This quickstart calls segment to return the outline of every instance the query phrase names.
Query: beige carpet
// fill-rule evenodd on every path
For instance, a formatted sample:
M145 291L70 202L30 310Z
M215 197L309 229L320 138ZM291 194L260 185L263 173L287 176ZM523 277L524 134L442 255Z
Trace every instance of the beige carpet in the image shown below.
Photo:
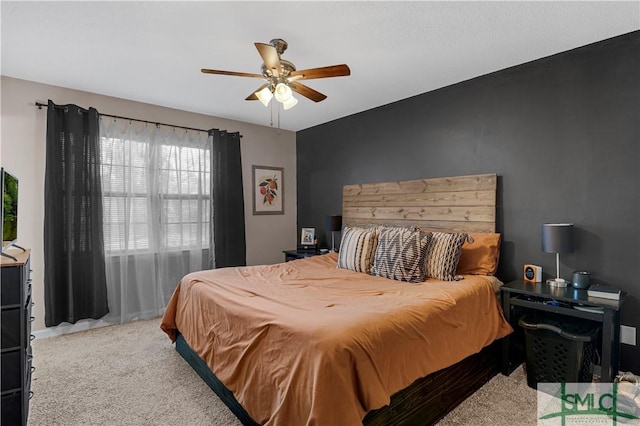
M32 382L33 397L29 417L29 425L241 425L236 418L178 354L166 336L159 328L159 319L106 327L58 337L33 340L35 370ZM520 367L509 378L499 374L438 424L442 426L456 425L491 426L535 425L536 392L528 387Z

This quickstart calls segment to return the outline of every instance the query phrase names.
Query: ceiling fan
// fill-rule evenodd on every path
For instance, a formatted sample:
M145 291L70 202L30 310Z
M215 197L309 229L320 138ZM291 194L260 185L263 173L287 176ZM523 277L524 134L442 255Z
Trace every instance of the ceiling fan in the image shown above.
M288 47L288 43L281 39L272 39L269 44L259 43L254 43L263 61L260 74L206 69L200 69L203 73L257 78L267 81L244 100L260 100L266 107L274 96L283 106L286 111L296 105L298 101L293 95L292 91L297 93L315 102L323 101L327 96L301 83L300 80L306 80L350 75L350 68L344 64L301 70L297 70L292 62L282 59L281 56Z

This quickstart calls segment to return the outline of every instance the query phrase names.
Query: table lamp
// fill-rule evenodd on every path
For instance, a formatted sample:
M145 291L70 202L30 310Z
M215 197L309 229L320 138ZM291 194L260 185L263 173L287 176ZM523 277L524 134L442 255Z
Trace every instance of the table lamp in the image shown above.
M335 247L335 232L341 231L342 225L342 215L331 215L325 217L325 227L327 231L331 232L331 252L336 252Z
M547 282L550 286L559 287L566 287L567 283L564 279L560 278L559 267L559 253L569 253L574 251L573 224L564 223L566 224L543 224L542 229L542 251L556 254L556 279L547 280Z

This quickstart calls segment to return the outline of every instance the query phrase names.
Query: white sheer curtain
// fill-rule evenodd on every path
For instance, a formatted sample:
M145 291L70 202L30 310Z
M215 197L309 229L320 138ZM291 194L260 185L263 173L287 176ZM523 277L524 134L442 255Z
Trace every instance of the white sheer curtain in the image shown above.
M210 144L207 133L101 117L100 125L101 145L101 171L102 175L107 292L110 313L104 320L119 322L151 318L161 315L179 280L187 273L208 268L210 229Z

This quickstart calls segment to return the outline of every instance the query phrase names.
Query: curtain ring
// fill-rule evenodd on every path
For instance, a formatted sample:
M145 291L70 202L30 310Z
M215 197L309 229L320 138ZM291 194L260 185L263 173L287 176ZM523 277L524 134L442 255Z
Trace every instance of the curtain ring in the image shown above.
M67 113L68 113L68 108L66 105L64 108L64 112Z

